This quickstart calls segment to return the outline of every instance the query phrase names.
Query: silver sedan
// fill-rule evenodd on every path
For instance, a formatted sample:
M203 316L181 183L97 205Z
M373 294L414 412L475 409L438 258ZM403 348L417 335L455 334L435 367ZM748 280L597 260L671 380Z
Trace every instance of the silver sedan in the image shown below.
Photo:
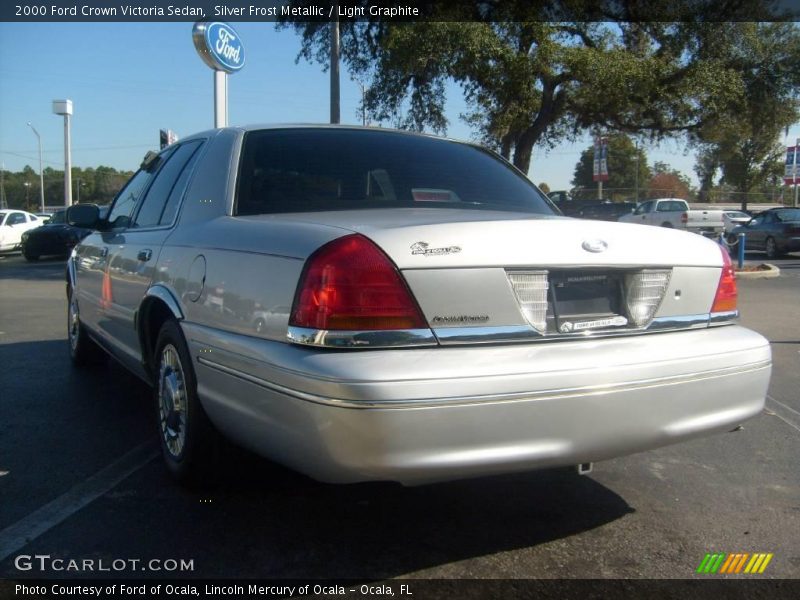
M690 233L639 226L558 217L546 197L510 164L476 145L389 130L348 127L307 126L227 128L197 134L146 158L102 220L92 205L72 207L69 221L95 230L76 247L68 263L69 343L74 362L84 365L102 349L153 386L162 450L167 467L182 481L201 480L220 434L268 458L327 482L390 480L413 484L599 461L733 428L762 411L771 369L770 347L765 338L736 324L736 281L727 255L716 243Z

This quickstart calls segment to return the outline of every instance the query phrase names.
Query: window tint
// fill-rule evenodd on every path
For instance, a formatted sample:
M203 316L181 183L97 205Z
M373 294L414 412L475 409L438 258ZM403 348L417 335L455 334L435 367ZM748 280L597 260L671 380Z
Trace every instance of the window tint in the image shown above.
M134 227L142 228L158 226L161 221L161 216L170 195L184 168L196 150L198 143L186 143L179 146L171 153L159 170L152 184L149 188L143 200L135 218Z
M134 209L141 195L152 177L152 173L144 170L139 170L129 181L116 198L108 218L109 223L111 228L115 229L128 227L130 224L130 219Z
M649 211L652 204L652 202L645 202L641 204L635 209L634 214L643 214Z
M390 132L304 128L293 130L262 130L245 134L237 192L237 215L287 212L395 207L454 208L508 210L553 214L548 201L531 182L503 161L476 147L435 138Z
M658 203L657 211L662 212L685 211L687 208L685 204L681 201L663 201Z
M24 223L26 222L26 218L24 214L16 212L18 213L11 213L7 220L6 225L14 225Z
M162 225L169 225L173 223L178 210L179 205L187 186L190 177L193 171L194 166L200 155L199 149L202 145L202 141L199 140L185 143L181 149L185 150L186 156L185 165L171 191L164 208L159 223Z

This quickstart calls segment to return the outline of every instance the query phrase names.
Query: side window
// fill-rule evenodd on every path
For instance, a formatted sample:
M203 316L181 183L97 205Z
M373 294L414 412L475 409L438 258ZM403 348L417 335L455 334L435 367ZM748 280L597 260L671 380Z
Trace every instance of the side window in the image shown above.
M644 202L635 210L634 214L638 215L643 214L649 211L652 204L652 202Z
M182 148L186 146L189 155L181 174L170 193L158 224L163 225L169 225L173 223L177 214L180 203L185 191L194 168L201 154L199 150L202 145L202 141L187 142Z
M112 229L125 228L129 226L131 221L131 216L136 205L147 185L152 178L153 174L145 170L139 170L129 181L118 195L115 201L107 219Z
M14 225L21 224L26 222L26 216L22 213L12 213L8 218L6 225Z
M169 198L187 164L196 150L198 142L183 143L175 149L165 163L159 170L153 183L148 190L134 221L134 227L141 228L158 226L162 221L161 217Z

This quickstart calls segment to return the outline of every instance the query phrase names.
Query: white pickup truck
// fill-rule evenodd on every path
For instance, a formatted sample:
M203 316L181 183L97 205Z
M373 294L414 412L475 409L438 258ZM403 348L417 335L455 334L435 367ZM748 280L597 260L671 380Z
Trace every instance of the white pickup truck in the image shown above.
M634 211L619 218L621 222L644 224L685 230L706 235L718 234L724 230L723 210L691 209L685 200L669 198L671 199L654 199L640 203Z

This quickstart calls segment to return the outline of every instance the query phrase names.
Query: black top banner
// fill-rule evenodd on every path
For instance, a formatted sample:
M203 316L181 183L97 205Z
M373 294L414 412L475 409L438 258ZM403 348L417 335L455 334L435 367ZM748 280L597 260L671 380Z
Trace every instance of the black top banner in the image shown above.
M742 21L800 21L800 0L673 0L669 2L655 2L648 0L454 0L446 3L414 0L393 1L377 0L287 0L281 1L239 0L12 0L0 4L0 22L123 22L220 20L225 21L278 21L297 22L341 20L384 20L414 22L422 20L445 21L525 21L664 22L691 21L719 22Z

